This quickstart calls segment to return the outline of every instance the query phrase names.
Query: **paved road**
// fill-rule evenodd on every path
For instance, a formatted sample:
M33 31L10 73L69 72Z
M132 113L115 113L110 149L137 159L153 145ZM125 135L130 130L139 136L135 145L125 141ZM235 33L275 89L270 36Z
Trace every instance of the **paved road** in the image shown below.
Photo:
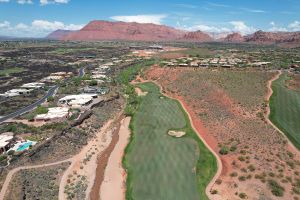
M81 79L85 74L85 68L80 68L79 71L79 75L78 75Z
M38 106L45 102L48 98L49 97L54 95L56 91L59 87L58 85L55 85L48 90L47 94L40 99L34 103L26 107L20 109L14 112L0 118L0 124L6 121L14 118L24 114L31 111L37 107ZM85 74L84 68L80 68L79 71L79 77L83 77Z
M47 94L40 99L34 103L26 107L20 109L3 117L0 119L0 123L2 123L7 120L17 117L28 112L32 110L46 101L48 97L53 96L53 95L58 87L59 86L53 86L48 90Z

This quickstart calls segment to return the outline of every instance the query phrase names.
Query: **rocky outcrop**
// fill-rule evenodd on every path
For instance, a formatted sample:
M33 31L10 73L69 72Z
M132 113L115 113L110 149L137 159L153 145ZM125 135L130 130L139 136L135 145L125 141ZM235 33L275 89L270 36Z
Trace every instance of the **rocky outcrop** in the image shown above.
M244 37L246 42L265 43L300 43L300 32L265 32L260 30L250 35Z
M102 21L93 21L88 24L80 30L69 34L62 38L65 40L116 40L151 41L168 41L175 40L183 36L185 33L184 31L162 25L158 25L149 23L145 24L137 23L116 22Z
M206 42L213 41L214 39L206 33L205 33L201 31L196 31L194 32L189 32L184 35L181 39L181 40L188 41L202 42Z
M224 37L222 41L227 42L234 42L232 43L244 42L245 40L243 36L239 33L230 33L232 34L228 34L225 38Z
M75 31L65 30L59 30L61 29L57 30L49 34L46 38L47 39L55 40L59 40L71 33Z

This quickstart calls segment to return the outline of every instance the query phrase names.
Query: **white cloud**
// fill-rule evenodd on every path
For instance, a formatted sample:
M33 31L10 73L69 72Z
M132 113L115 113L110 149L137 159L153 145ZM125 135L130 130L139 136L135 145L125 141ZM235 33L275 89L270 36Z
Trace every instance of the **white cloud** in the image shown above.
M16 25L15 28L18 29L26 29L29 27L27 25L23 23L20 23Z
M163 19L167 17L168 16L163 14L159 14L157 15L142 15L124 16L112 16L111 19L118 21L129 22L146 23L161 24Z
M71 30L77 30L81 29L84 25L69 24L64 24L63 22L57 21L53 21L53 22L45 20L34 20L31 24L27 25L29 24L20 23L14 26L9 23L8 21L0 22L0 35L4 35L22 37L43 37L52 32L58 29Z
M207 25L203 24L199 24L194 26L188 27L180 27L188 31L195 31L199 30L205 32L212 32L217 33L228 32L232 31L228 28L226 27L222 27Z
M179 7L185 8L194 9L198 8L198 6L190 4L174 4L174 6Z
M49 31L53 30L62 29L64 28L64 23L57 21L52 22L44 20L35 20L32 22L32 26L34 29L43 30L51 30Z
M253 13L266 13L266 11L264 10L255 9L247 8L240 8L241 10Z
M7 21L3 21L5 22L0 22L0 28L6 28L10 26L10 23Z
M17 0L17 3L20 4L33 4L32 0Z
M268 29L268 31L275 32L285 32L289 30L286 28L277 26L277 24L273 21L270 22L271 28Z
M71 0L40 0L40 4L42 5L53 4L57 3L58 4L66 4Z
M288 25L289 26L287 27L293 31L300 31L300 22L296 20L296 21L293 22Z
M228 22L233 26L232 31L241 33L243 35L249 34L254 32L257 30L253 27L250 27L245 24L245 22L241 21L230 21L232 22Z

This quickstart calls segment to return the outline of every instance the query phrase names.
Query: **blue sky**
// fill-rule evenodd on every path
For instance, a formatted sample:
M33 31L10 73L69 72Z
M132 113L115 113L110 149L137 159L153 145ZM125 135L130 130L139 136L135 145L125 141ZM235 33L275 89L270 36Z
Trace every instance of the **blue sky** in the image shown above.
M248 1L226 0L199 0L195 1L189 0L177 0L173 1L161 0L153 0L146 2L135 0L111 0L107 1L101 0L0 0L0 35L43 37L49 33L57 29L67 29L74 30L79 29L88 22L96 19L116 21L134 21L144 23L150 22L158 24L163 24L186 30L199 30L216 33L233 31L248 34L257 30L274 31L300 31L300 0L254 0Z

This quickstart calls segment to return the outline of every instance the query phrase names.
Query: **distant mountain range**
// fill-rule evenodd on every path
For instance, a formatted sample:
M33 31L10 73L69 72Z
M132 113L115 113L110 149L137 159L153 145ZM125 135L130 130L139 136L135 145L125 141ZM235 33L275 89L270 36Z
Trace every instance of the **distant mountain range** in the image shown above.
M144 24L132 22L114 22L98 20L90 22L80 30L76 31L59 30L55 31L47 36L47 39L87 41L100 40L117 40L140 41L180 41L203 42L211 42L215 41L224 42L230 42L234 43L245 42L265 44L280 43L300 44L300 32L268 32L258 31L249 35L243 36L239 33L220 33L216 34L199 31L190 32L173 28L168 26L163 25L149 24L151 23Z
M75 31L65 30L63 30L59 29L49 34L46 38L49 39L54 39L54 40L63 38L64 37L73 32Z

